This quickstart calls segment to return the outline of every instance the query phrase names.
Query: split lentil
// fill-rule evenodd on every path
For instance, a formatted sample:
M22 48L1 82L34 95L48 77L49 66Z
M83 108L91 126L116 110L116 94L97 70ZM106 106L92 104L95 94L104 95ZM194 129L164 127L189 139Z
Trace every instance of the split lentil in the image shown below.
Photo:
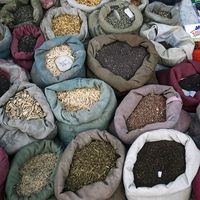
M161 16L165 18L171 19L171 13L166 11L158 10L156 10L152 11L156 14Z
M49 178L51 175L56 165L57 159L56 155L53 153L43 153L45 154L40 154L33 157L25 163L23 167L20 170L20 180L16 187L16 191L18 195L23 196L29 196L34 193L36 193L40 191L48 184Z
M33 52L37 41L37 39L31 35L26 35L28 36L24 36L19 39L18 47L18 51L27 52Z
M70 112L74 112L78 111L82 109L87 109L89 110L94 104L100 100L101 92L99 88L78 88L73 90L63 91L57 92L57 96L58 98L61 102L66 110Z
M129 131L136 129L139 129L145 126L145 125L160 122L164 122L166 119L166 99L165 97L161 95L149 94L141 99L139 103L135 109L128 118L126 124L127 122L127 127Z
M76 0L79 4L83 4L87 6L96 6L101 3L101 0Z
M37 101L37 100L32 97L29 93L28 91L24 90L19 92L18 92L11 98L9 100L6 104L5 107L5 111L7 115L11 118L20 119L24 119L29 120L33 119L44 118L46 115L46 113L44 113L41 107Z
M0 91L0 97L6 92L7 92L10 86L10 82L4 75L0 75L0 86L1 84Z
M116 156L115 151L111 144L105 141L93 140L91 143L76 151L74 154L70 169L69 174L66 181L66 190L75 192L76 191L84 186L100 181L104 181L108 174L110 170L116 166L117 154Z
M65 45L62 45L54 47L46 53L45 58L46 67L53 75L54 76L58 76L62 73L61 72L58 68L55 62L56 58L60 56L64 56L66 55L73 59L74 61L74 57L72 55L72 51L70 47L71 46Z
M79 16L75 16L66 14L64 14L53 18L52 21L52 29L55 35L57 36L61 36L69 34L79 33L80 32L81 24L81 20Z

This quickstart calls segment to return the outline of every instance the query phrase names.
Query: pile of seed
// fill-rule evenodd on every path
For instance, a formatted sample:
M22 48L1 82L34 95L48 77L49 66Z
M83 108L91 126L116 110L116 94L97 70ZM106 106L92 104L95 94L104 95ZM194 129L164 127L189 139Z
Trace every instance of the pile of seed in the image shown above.
M101 0L76 0L79 4L83 4L89 6L96 6L101 3Z
M4 39L4 36L1 32L0 35L0 41Z
M7 115L11 118L20 119L24 119L29 120L33 119L44 118L46 115L46 113L44 113L41 107L37 101L37 100L32 97L29 93L28 91L24 90L19 92L18 92L13 96L15 97L10 98L8 102L6 103L5 107L5 111Z
M133 76L137 70L142 64L144 59L148 54L146 48L140 46L136 47L132 47L128 44L124 42L120 42L118 41L102 47L103 48L99 50L96 55L96 58L104 68L106 68L116 75L118 75L122 77L127 80L128 80L133 77Z
M165 18L171 19L171 13L166 11L158 10L156 10L152 11L156 14L161 16Z
M37 155L32 158L26 162L22 168L20 170L20 180L16 187L16 191L18 195L23 196L29 196L34 193L36 193L40 191L47 185L49 181L49 177L50 177L56 165L57 159L56 155L53 153L45 153L43 154Z
M64 56L66 55L70 57L74 60L74 57L72 55L72 51L70 47L71 46L65 45L62 45L54 47L46 53L45 59L46 67L53 75L54 76L58 76L62 73L61 72L58 68L55 62L56 58L60 56Z
M115 28L118 29L124 29L130 27L135 19L133 16L133 18L129 18L129 16L123 11L127 8L125 7L121 8L118 6L111 6L111 12L107 15L108 16L104 19ZM120 17L120 19L117 18L114 11L115 9L118 13Z
M135 164L134 165L133 174L134 172L134 182L136 185L136 187L152 187L158 184L165 184L165 185L176 179L177 177L185 172L185 149L183 145L179 143L173 141L169 141L163 140L164 141L151 142L147 142L142 148L139 152L137 156L137 160ZM157 174L161 171L161 177Z
M65 14L53 18L52 21L52 29L56 37L57 36L63 36L69 34L79 33L80 32L81 24L81 20L79 16L76 16Z
M31 35L26 35L28 36L24 36L19 39L18 46L18 51L29 52L33 52L37 41L37 38L36 38Z
M65 190L67 191L71 191L75 192L76 191L84 186L100 181L104 181L108 174L110 170L116 166L117 154L116 156L115 151L114 149L109 142L94 140L88 145L79 150L76 150L75 154L74 154L72 162L70 166L70 169L68 177L67 177Z
M135 6L139 6L141 4L141 0L131 0L131 4L132 2Z
M10 86L10 82L5 76L0 74L0 87L1 85L0 90L0 97L6 92L7 92Z
M126 123L127 125L128 130L131 131L129 130L139 129L145 126L145 125L159 122L163 122L166 121L166 99L165 97L161 95L149 94L141 99L141 100L135 109L132 113L128 118Z
M14 17L14 21L15 25L26 22L31 21L33 21L33 8L29 5L25 5L27 6L21 6L18 8L16 10L13 15Z
M77 89L65 91L61 91L57 93L57 97L61 102L66 110L70 112L74 112L78 111L82 109L87 109L89 110L94 104L100 100L101 92L99 88L77 88Z

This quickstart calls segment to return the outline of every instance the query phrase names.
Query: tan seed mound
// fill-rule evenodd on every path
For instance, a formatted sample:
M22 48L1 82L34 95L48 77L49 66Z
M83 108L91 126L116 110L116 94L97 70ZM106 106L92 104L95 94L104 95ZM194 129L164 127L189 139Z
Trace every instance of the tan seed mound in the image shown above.
M79 16L75 16L66 14L55 17L52 20L52 29L55 35L57 36L61 36L69 34L79 33L80 32L81 24L81 20Z
M80 4L84 4L88 6L95 6L101 3L101 0L78 0L76 1Z
M71 90L58 92L57 95L58 98L61 102L66 110L70 112L74 112L78 111L82 109L90 109L94 104L100 100L100 98L101 92L99 88L79 88L77 89Z
M149 94L141 99L141 100L135 109L129 117L128 116L127 122L127 126L128 130L140 129L141 128L148 124L150 124L158 122L162 122L166 121L166 99L164 96L160 95Z
M24 164L24 165L20 170L20 176L21 176L19 184L16 187L16 191L18 195L23 196L29 196L34 193L36 193L40 191L48 184L49 178L50 177L52 173L54 168L55 168L57 159L55 154L53 153L46 153L38 155L37 155L32 158Z
M5 107L5 111L7 115L11 118L20 119L24 119L29 120L33 119L44 118L46 115L46 113L44 113L41 107L35 98L30 95L28 91L24 90L23 91L17 92L14 97L10 98L8 102L6 103Z
M49 71L54 75L52 76L58 76L62 73L61 72L58 68L55 62L56 58L60 56L64 56L66 55L70 57L74 60L74 57L72 55L72 51L70 47L71 46L65 45L59 45L61 46L57 46L53 48L47 52L45 57L46 63L46 68L50 70Z

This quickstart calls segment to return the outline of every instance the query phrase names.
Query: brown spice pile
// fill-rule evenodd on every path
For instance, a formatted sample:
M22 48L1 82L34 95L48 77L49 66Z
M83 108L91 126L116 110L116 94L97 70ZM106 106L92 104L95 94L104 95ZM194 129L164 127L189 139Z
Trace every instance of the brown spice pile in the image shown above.
M74 155L70 170L66 182L66 191L71 191L75 192L76 191L84 186L100 181L104 181L108 174L110 170L116 166L117 154L116 156L114 148L111 145L110 143L104 141L94 140L89 144L81 149L77 150L76 151Z
M16 187L16 191L18 195L23 196L29 196L34 193L41 191L48 183L50 177L56 165L57 159L56 155L53 153L45 153L43 154L37 155L33 157L28 161L24 164L24 165L20 170L20 174L21 178L20 181Z
M101 3L101 0L78 0L76 1L80 4L84 4L88 6L96 6Z
M4 36L1 32L0 35L0 41L4 39Z
M165 97L161 95L149 94L141 99L141 100L135 109L132 113L128 118L126 124L127 122L127 127L129 131L136 129L139 129L145 126L145 125L159 122L163 122L166 121L166 99Z
M44 113L41 107L35 98L30 95L28 91L24 90L23 91L17 92L14 97L10 98L8 102L6 103L5 107L5 111L7 115L11 118L20 119L24 119L29 120L33 119L44 118L46 115L46 113Z
M131 4L132 2L135 6L139 6L141 4L141 0L131 0Z
M74 112L78 111L82 109L90 109L94 104L100 100L101 92L99 88L78 88L73 90L63 91L57 92L57 97L61 102L66 110L70 112Z
M79 16L75 16L66 14L55 17L52 20L52 29L55 35L58 36L63 36L69 34L79 33L80 32L81 24L81 20Z

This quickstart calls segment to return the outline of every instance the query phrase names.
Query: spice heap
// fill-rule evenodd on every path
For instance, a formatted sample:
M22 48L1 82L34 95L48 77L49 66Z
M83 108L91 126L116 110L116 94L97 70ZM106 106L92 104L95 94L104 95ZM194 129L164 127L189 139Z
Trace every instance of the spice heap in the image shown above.
M190 91L196 91L196 92L200 90L200 74L195 74L193 75L192 75L180 80L179 83L180 87L185 90Z
M139 152L137 156L137 160L135 164L134 163L134 168L133 170L136 187L152 187L158 184L167 184L172 181L173 181L180 175L185 172L185 149L183 145L179 143L172 141L168 141L162 140L164 141L151 142L147 142L142 148Z
M101 0L78 0L77 1L79 4L83 4L87 6L96 6L101 3Z
M15 25L26 22L31 21L33 21L33 8L29 5L25 6L21 6L18 8L16 10L13 15L14 15L14 23Z
M57 58L61 56L69 56L72 60L73 61L74 61L74 57L72 55L72 51L70 47L71 46L65 45L59 45L61 46L57 46L53 48L47 52L45 57L46 67L53 75L54 76L58 76L62 73L61 72L57 66L55 61L56 59Z
M129 131L136 129L139 129L145 126L145 125L159 122L163 122L166 121L166 99L165 97L161 95L149 94L141 99L141 100L135 109L132 113L128 118L126 124L127 122L127 127Z
M139 6L141 4L141 0L131 0L131 4L132 2L135 6Z
M81 24L81 20L79 16L76 16L65 14L53 18L52 21L52 29L56 37L57 36L61 36L69 34L79 33L80 32Z
M106 68L112 72L113 73L122 77L127 80L128 80L133 77L133 76L137 70L142 64L144 59L148 54L146 50L146 48L140 46L136 47L132 47L128 44L124 42L115 42L108 45L104 46L97 52L96 57L96 58L104 68Z
M7 92L10 86L10 82L4 75L0 75L0 87L1 85L0 90L0 97L6 92Z
M8 116L12 118L19 119L24 119L29 120L33 119L44 118L46 115L46 113L44 113L41 107L37 101L30 95L28 91L24 90L23 91L17 92L14 97L10 98L5 107L5 111Z
M1 32L0 34L0 40L1 42L4 38L4 36Z
M34 193L41 191L48 183L50 177L56 165L57 159L55 154L53 153L46 153L38 155L37 155L32 158L26 162L22 168L20 170L20 181L16 187L16 191L18 195L23 196L29 196Z
M101 92L99 88L77 88L77 89L65 91L61 91L57 93L57 96L59 100L60 100L64 107L68 112L74 112L78 111L82 109L87 109L89 110L94 104L100 100Z
M31 35L26 35L28 36L24 36L19 39L18 47L18 51L29 52L35 51L34 50L36 43L37 39Z
M108 16L104 19L115 28L118 29L124 29L130 27L135 19L134 13L133 13L129 10L132 14L132 17L129 17L125 12L126 7L122 7L122 8L118 6L111 6L111 12L107 15Z
M71 166L66 182L66 191L71 191L75 192L76 191L84 186L100 181L104 181L108 174L110 170L116 166L117 154L116 156L115 151L114 149L109 142L94 140L88 145L79 150L76 150L75 154L74 154L72 162L70 166Z
M158 10L156 10L152 11L156 14L161 16L165 18L171 19L171 13L166 11Z

